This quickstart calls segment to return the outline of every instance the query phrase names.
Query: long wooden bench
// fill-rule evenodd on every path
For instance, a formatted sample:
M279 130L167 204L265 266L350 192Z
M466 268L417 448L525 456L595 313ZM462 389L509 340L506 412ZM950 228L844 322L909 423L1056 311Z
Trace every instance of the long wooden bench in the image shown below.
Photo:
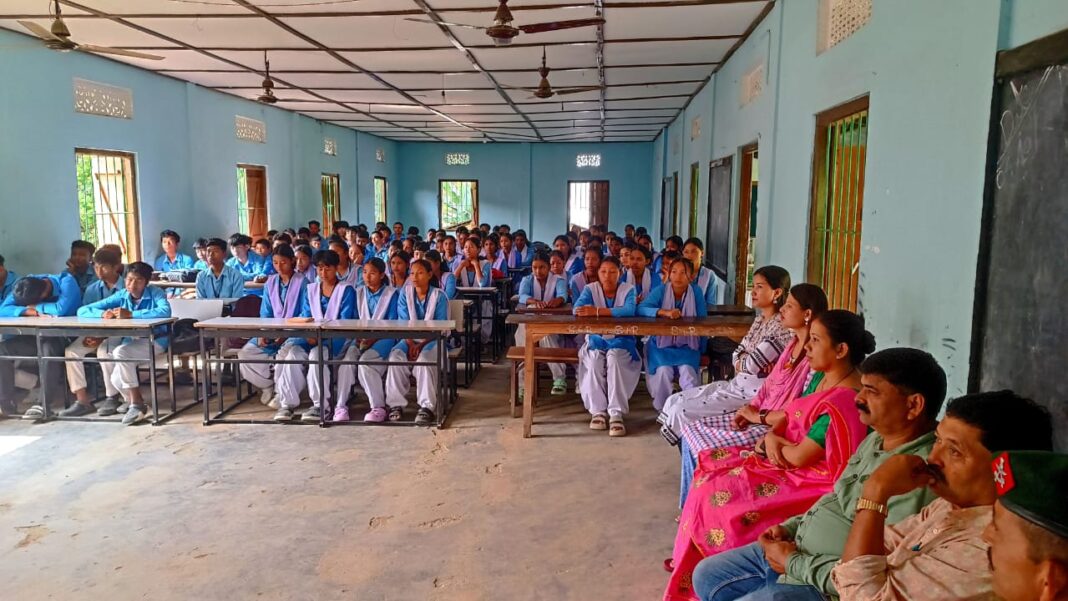
M521 346L511 346L507 351L506 358L511 361L510 374L510 409L512 417L519 417L519 380L518 376L519 368L525 360L525 348ZM546 348L538 346L534 351L534 369L538 369L541 365L551 363L578 364L578 348ZM527 394L534 394L533 400L537 401L537 380L535 376L535 391L527 391Z

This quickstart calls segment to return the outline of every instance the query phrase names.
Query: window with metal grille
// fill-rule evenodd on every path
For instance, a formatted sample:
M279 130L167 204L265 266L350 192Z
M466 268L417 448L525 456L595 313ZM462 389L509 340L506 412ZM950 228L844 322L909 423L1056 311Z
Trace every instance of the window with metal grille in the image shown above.
M136 194L134 155L127 153L81 149L76 149L77 195L80 221L81 237L99 247L105 244L117 244L122 250L124 263L141 260L138 204Z
M327 174L325 173L321 175L321 185L323 224L332 224L340 220L340 190L339 192L340 180L339 175L335 174Z
M862 226L863 195L868 125L868 99L866 97L818 115L814 159L814 172L807 267L807 281L821 285L826 293L831 307L857 311L860 249Z
M577 230L588 229L594 225L608 225L608 208L609 182L605 180L598 180L594 181L568 181L568 230Z
M374 179L374 218L375 222L387 223L387 179L384 177L376 176Z
M237 172L238 211L239 231L248 235L255 240L266 237L268 229L268 217L266 183L266 170L263 166L245 165L237 165Z
M478 227L478 180L439 180L439 221L441 229L453 230L460 226Z

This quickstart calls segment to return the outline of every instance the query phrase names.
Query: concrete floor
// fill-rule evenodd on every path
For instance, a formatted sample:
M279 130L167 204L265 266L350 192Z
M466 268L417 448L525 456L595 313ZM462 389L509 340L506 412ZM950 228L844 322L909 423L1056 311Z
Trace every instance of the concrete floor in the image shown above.
M646 600L658 598L667 579L660 562L670 554L675 528L678 454L659 437L648 397L640 385L625 439L590 431L578 397L554 398L538 409L534 439L521 439L521 420L507 416L507 367L484 368L473 389L465 390L444 429L200 424L197 408L164 426L63 422L35 425L15 420L0 420L0 452L27 436L40 438L0 455L0 599L15 601L100 599L205 600L490 600Z

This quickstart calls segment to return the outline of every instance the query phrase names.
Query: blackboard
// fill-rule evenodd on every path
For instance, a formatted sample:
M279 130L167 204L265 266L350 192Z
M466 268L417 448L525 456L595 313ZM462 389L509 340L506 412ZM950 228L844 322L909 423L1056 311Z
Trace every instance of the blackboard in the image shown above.
M730 243L730 216L732 172L732 160L730 156L710 162L709 175L707 229L705 235L706 263L721 279L727 280Z
M977 285L970 389L986 391L1009 388L1048 407L1054 417L1055 443L1060 451L1068 450L1068 306L1068 106L1068 67L1064 63L1039 65L1024 70L1016 60L1016 73L1001 75L995 84L987 181ZM999 57L999 66L1006 63L1005 57Z

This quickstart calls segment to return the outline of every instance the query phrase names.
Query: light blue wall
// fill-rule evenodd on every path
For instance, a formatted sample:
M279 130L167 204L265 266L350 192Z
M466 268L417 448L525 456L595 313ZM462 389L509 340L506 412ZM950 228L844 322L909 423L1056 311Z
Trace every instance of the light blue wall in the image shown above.
M362 223L372 227L374 220L374 177L385 177L387 181L387 218L391 223L400 212L399 205L397 167L399 160L396 142L358 131L359 200L358 211L349 209L343 204L343 218L351 222ZM376 149L383 149L383 161L379 162L376 157Z
M651 191L653 143L556 144L550 143L483 144L479 143L459 144L406 142L397 145L400 157L399 182L400 220L424 229L438 224L438 183L440 179L477 179L479 183L479 220L492 224L506 223L515 228L524 228L533 239L547 239L566 231L567 185L568 180L608 180L610 184L609 228L620 230L626 223L649 224L653 214ZM599 168L577 168L576 154L601 153L602 162ZM465 166L446 166L445 153L464 152L470 154L470 164Z
M781 0L681 117L662 133L656 144L666 155L664 174L680 171L680 194L685 195L688 164L733 154L737 162L739 147L757 140L760 146L760 187L757 262L782 264L801 282L804 274L816 114L868 93L870 97L870 125L865 187L860 278L862 311L881 348L898 345L916 346L931 351L949 372L951 393L960 394L966 387L987 136L995 54L999 48L1015 46L1068 26L1068 2L1057 0L911 0L875 1L872 21L847 40L821 54L816 55L818 0ZM761 60L767 60L763 96L745 107L740 106L742 76ZM712 114L710 147L688 143L691 118ZM681 137L677 153L672 153L675 136Z
M197 236L226 236L237 230L236 164L245 163L267 166L269 219L272 228L298 226L321 215L320 174L340 174L342 215L349 220L370 219L373 199L372 176L381 174L396 180L395 143L272 107L261 105L95 56L75 52L61 54L40 47L32 38L0 29L0 81L20 83L0 86L0 251L10 267L22 273L62 269L70 241L80 237L76 200L74 149L79 147L135 153L142 237L146 259L156 256L159 231L168 227L181 233L186 253ZM129 120L74 113L72 83L74 76L134 90L134 118ZM234 121L237 114L261 120L267 124L267 142L261 145L236 139ZM323 154L323 137L333 137L338 143L338 156ZM386 164L374 161L374 148L386 148Z

